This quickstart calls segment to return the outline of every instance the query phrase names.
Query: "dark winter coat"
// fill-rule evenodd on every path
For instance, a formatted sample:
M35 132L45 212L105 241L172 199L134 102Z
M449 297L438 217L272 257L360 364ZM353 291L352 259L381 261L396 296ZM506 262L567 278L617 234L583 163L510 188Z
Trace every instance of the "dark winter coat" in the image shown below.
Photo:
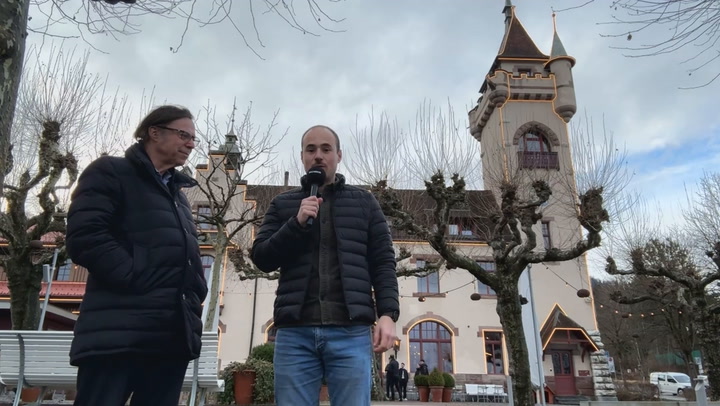
M387 222L376 199L366 190L345 184L343 175L337 175L332 213L337 241L338 259L345 302L351 322L370 325L376 321L377 317L399 311L398 286L395 265L395 255ZM267 273L281 269L274 310L274 322L276 326L292 325L300 322L301 311L306 298L309 278L311 274L313 244L319 244L310 227L302 227L296 217L302 200L309 196L309 187L303 178L303 187L280 194L273 199L267 211L252 248L252 259L258 268ZM373 288L376 299L373 303ZM312 227L319 226L316 221Z
M145 354L154 356L193 359L199 356L201 344L201 305L207 294L206 282L203 274L196 231L189 203L179 188L197 185L194 180L174 170L167 186L162 181L141 144L135 144L127 150L124 158L104 156L91 163L79 178L68 214L67 249L73 262L88 269L89 274L71 349L71 364L76 365L88 357L126 353Z

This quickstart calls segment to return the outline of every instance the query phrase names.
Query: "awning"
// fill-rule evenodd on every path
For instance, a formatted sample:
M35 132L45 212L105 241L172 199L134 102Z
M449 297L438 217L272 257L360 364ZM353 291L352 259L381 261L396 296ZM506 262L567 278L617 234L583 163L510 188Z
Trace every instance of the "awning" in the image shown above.
M595 342L590 338L588 333L583 327L567 316L557 303L551 311L540 331L540 335L543 351L546 349L551 342L566 344L578 344L587 348L593 352L599 350Z

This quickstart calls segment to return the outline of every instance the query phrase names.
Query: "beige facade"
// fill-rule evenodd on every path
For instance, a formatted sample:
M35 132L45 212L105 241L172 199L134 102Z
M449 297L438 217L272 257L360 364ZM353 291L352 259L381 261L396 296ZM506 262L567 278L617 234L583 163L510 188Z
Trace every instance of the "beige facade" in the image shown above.
M553 189L553 195L544 210L543 225L537 225L538 249L571 247L583 236L575 212L576 195L567 124L576 110L571 68L575 61L567 55L556 33L550 57L541 53L525 31L508 2L506 9L506 29L499 54L484 82L478 104L469 114L471 134L480 142L485 187L497 196L499 181L529 182L539 178L547 180ZM441 269L438 273L423 278L403 277L399 278L401 315L397 325L399 346L384 356L395 354L413 372L420 357L430 365L454 373L460 382L505 382L508 356L492 292L466 271ZM592 295L583 299L576 294L579 289L590 289L586 257L566 262L535 264L532 268L532 285L543 350L542 363L547 384L554 395L614 396L614 390L607 377L607 365L597 331ZM245 359L252 347L273 339L272 312L277 281L263 279L240 281L227 258L215 259L223 261L223 270L220 323L222 334L220 355L222 364ZM447 232L456 237L458 250L491 267L491 249L480 239L478 231L460 218ZM408 248L413 256L399 264L399 269L423 266L423 261L433 261L438 255L427 244L398 237L395 241L396 249ZM261 209L268 204L253 200L253 186L243 184L232 210ZM250 228L235 241L239 247L250 247L253 233ZM212 164L199 167L196 176L227 176L222 172L207 170ZM481 293L479 302L469 299L472 293ZM191 198L202 204L200 195L190 193ZM206 244L204 249L212 256L212 249Z

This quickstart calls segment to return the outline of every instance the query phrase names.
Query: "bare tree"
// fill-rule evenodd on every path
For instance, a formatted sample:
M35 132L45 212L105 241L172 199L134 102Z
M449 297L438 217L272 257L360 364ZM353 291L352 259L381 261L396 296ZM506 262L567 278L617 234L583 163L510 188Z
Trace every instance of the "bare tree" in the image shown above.
M10 134L25 53L25 45L28 32L54 37L81 38L90 44L88 35L95 34L110 35L117 39L122 35L140 33L142 24L140 20L145 16L155 17L159 19L176 19L184 22L184 29L179 35L178 43L169 46L170 52L177 52L182 46L185 37L193 26L202 27L224 24L233 28L245 44L256 55L262 59L259 49L264 47L257 22L258 16L269 15L278 18L301 34L316 36L323 32L337 32L339 24L345 19L335 18L325 11L329 4L338 3L340 0L325 0L323 5L317 0L307 0L300 2L281 0L254 0L240 2L228 0L202 1L192 0L156 0L152 1L118 0L99 0L75 2L63 0L17 0L0 2L0 66L4 66L0 71L0 185L4 184L4 177L9 171L7 163L10 149ZM250 20L250 32L243 31L243 18ZM67 26L75 28L75 34L67 34Z
M702 269L694 261L691 251L677 241L668 238L663 240L651 239L643 246L634 247L628 254L629 269L625 270L619 269L613 257L607 257L606 272L612 275L633 275L644 278L659 279L659 281L649 281L647 291L634 296L615 295L614 300L626 304L633 304L648 301L667 301L666 294L674 294L683 305L680 311L686 310L692 317L692 326L704 355L704 366L708 369L710 385L717 388L720 384L720 374L717 370L720 360L720 338L717 334L716 314L720 308L717 304L713 304L708 292L709 286L720 280L720 242L715 243L712 248L708 249L707 254L716 264L714 269ZM711 395L715 400L720 399L720 392Z
M435 107L430 101L425 101L418 108L413 121L404 129L398 124L397 119L390 119L385 111L376 118L373 110L368 116L368 122L364 125L359 124L357 120L351 143L354 149L348 170L353 179L364 184L372 184L381 179L386 181L390 186L398 188L419 188L436 172L461 174L471 189L478 189L482 185L479 147L476 141L466 135L467 123L456 118L453 107L448 103L445 110Z
M11 299L12 325L14 329L36 329L38 321L38 299L43 274L37 264L48 262L53 253L43 249L40 241L54 235L56 244L62 249L65 227L63 206L57 190L71 188L78 175L78 160L82 153L81 146L93 136L93 125L107 110L107 104L98 98L106 84L100 77L87 71L87 54L76 59L74 52L66 53L54 48L47 61L33 60L27 65L29 70L19 92L18 113L15 118L12 135L13 144L18 147L9 163L8 181L2 185L7 205L7 212L0 212L0 235L8 241L8 254L0 259L7 275Z
M273 164L276 156L276 148L288 132L277 133L277 112L266 127L256 126L252 119L252 104L247 108L238 122L235 121L235 104L228 125L221 127L216 118L216 109L208 105L204 110L204 122L198 133L207 147L203 153L207 153L204 158L206 163L200 166L198 179L199 185L188 192L190 200L197 204L197 219L200 231L205 233L213 247L215 260L213 264L209 299L206 304L208 311L205 330L212 328L218 301L223 267L223 258L228 254L238 274L249 277L257 277L264 274L256 269L247 258L248 247L243 246L245 241L250 241L250 229L262 221L264 213L257 210L255 205L245 199L247 193L251 193L248 184L248 179L253 178L265 168Z

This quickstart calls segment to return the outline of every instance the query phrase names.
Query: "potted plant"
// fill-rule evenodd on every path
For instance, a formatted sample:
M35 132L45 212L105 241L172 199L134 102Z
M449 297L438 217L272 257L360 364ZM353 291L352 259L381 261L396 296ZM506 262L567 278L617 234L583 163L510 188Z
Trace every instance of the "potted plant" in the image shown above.
M234 403L240 405L252 404L252 393L256 378L256 373L248 363L232 362L222 370L221 377L225 382L224 392L219 395L219 402L226 404L230 404Z
M416 374L414 377L414 384L418 390L419 400L421 402L429 402L429 392L428 379L429 379L428 375L422 375Z
M454 389L455 385L455 379L450 373L444 372L443 375L444 381L443 398L443 402L451 402L452 398L452 393Z
M444 386L445 382L443 374L435 367L428 377L428 382L432 401L438 403L442 402Z
M274 369L272 363L261 359L255 359L251 356L245 363L237 362L233 362L227 365L223 370L220 377L225 381L225 388L223 392L218 395L218 401L223 404L228 404L247 405L255 403L265 404L274 402Z

